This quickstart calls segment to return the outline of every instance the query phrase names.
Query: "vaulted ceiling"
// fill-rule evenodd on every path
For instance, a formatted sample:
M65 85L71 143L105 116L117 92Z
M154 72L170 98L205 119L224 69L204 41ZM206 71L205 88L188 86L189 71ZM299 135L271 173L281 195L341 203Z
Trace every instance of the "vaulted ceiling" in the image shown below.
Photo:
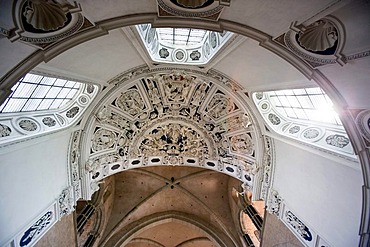
M76 125L79 132L75 142L69 146L76 160L69 162L76 167L68 181L82 186L84 190L79 196L88 199L99 187L111 190L110 199L104 203L103 231L98 242L105 246L243 246L242 233L239 223L239 209L231 197L232 187L242 191L241 182L254 193L254 199L261 199L262 170L267 160L273 158L266 135L290 143L267 127L251 99L252 92L319 86L331 97L363 166L365 190L369 188L368 153L370 130L368 119L370 51L369 34L370 27L369 2L364 0L348 1L319 0L305 1L261 1L255 0L207 1L206 7L188 8L173 0L122 0L102 1L80 0L75 2L69 1L58 1L69 14L68 21L53 30L35 31L37 25L23 17L28 1L6 1L1 4L0 26L1 30L0 46L3 59L0 65L0 101L5 99L14 83L28 71L95 84L100 89L98 94ZM235 33L231 40L204 67L153 62L133 25L149 23L155 28L164 27L200 28L220 32L225 30ZM329 23L336 31L336 49L330 55L313 52L300 45L297 37L312 28L319 33L323 29L315 29L323 23ZM369 206L364 202L362 225L368 227ZM310 150L326 157L331 155L320 151ZM368 236L368 228L363 227L361 234ZM300 148L310 146L295 142ZM320 38L311 43L321 43Z

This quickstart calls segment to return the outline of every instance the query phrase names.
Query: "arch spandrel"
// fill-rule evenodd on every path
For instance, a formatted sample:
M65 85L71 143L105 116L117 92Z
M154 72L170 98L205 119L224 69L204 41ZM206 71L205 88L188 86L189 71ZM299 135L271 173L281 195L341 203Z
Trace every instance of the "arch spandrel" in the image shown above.
M93 111L94 117L90 117L86 124L81 157L81 169L87 188L91 193L98 188L97 183L106 177L121 171L148 166L168 165L177 166L197 166L221 172L234 177L243 182L247 188L254 191L254 187L261 188L261 182L262 170L259 165L263 163L263 139L257 126L253 125L254 117L250 111L248 106L235 89L235 85L220 77L206 77L182 70L173 70L140 75L131 80L127 80L127 76L120 75L121 79L127 82L116 80L111 90L101 100ZM255 197L260 198L260 189ZM129 72L131 78L135 72Z

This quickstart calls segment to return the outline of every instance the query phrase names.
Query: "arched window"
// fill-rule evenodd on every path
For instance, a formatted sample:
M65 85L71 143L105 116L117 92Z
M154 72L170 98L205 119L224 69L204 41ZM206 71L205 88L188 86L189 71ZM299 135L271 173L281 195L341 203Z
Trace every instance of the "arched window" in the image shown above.
M67 78L38 74L31 72L22 77L12 88L12 92L9 96L0 106L0 146L6 143L15 142L20 139L42 133L56 130L67 127L75 123L98 92L98 86L90 84L77 82Z
M253 100L268 126L277 133L303 142L312 144L319 147L324 148L346 156L355 159L354 152L347 134L337 113L334 111L332 102L325 92L319 87L313 88L303 88L274 91L260 92L253 93Z

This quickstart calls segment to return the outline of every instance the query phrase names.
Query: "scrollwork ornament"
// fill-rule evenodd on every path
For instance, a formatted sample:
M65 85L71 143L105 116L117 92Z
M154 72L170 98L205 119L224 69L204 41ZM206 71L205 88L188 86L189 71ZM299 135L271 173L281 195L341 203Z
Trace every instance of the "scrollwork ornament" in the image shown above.
M121 94L121 95L116 101L117 106L122 110L133 116L135 116L145 109L145 104L139 92L135 89L131 89Z
M10 136L10 135L12 131L9 126L2 124L0 124L0 138Z
M19 127L26 131L31 132L36 131L38 128L37 124L33 121L29 119L24 119L20 121L19 122Z
M309 242L313 240L312 234L310 230L302 221L298 219L298 217L288 210L285 214L285 218L287 223L293 228L294 228L301 237L305 240Z
M43 123L43 124L49 127L52 127L56 125L56 120L50 117L45 117L45 119L44 117L42 121Z
M43 232L52 223L53 217L53 212L48 210L45 214L30 227L26 230L20 240L19 245L19 246L23 247L27 246Z
M326 142L327 144L335 147L342 148L346 147L350 142L348 137L341 135L331 135L326 138Z
M280 195L279 195L277 191L272 189L270 193L269 200L268 198L267 205L267 211L271 214L273 214L277 216L278 218L280 215L280 209L282 201L282 199Z
M59 207L59 211L60 217L62 217L69 214L74 211L73 205L74 207L74 200L72 191L72 187L65 189L61 194L58 199Z
M80 109L78 106L75 106L73 107L69 110L66 112L66 117L69 118L74 118L78 113Z

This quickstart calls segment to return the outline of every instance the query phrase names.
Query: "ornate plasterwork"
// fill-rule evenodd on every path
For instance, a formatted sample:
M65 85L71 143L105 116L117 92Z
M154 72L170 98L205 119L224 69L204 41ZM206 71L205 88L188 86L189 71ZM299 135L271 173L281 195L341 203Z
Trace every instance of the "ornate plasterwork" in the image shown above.
M279 37L277 41L282 43L297 55L305 60L314 67L321 66L321 65L338 63L341 65L345 64L347 60L345 56L341 53L343 49L345 40L343 25L338 20L333 17L327 16L307 26L292 24L291 30L286 33L283 38Z
M10 41L20 40L38 48L44 49L52 44L68 37L92 25L81 13L81 6L75 2L72 4L68 1L28 0L19 0L15 2L13 10L14 28L10 30L5 30L4 28L0 28L2 30L1 34L5 35Z
M65 189L64 189L58 199L59 212L60 216L61 217L62 217L71 213L74 211L75 198L74 197L73 191L73 187L69 187Z
M152 165L176 165L199 166L219 171L228 174L237 178L253 188L254 178L259 171L256 160L263 157L255 150L261 147L251 116L246 107L241 105L237 95L233 93L234 86L230 81L214 71L214 75L223 80L203 80L200 76L182 71L177 70L167 73L157 73L133 80L145 68L140 69L118 77L124 81L132 81L124 84L116 78L114 87L119 89L111 90L115 94L109 95L99 104L94 113L95 117L88 122L85 138L86 148L83 152L82 169L88 179L82 184L91 191L97 189L97 182L110 175L123 170Z
M273 214L277 216L278 217L282 216L281 215L282 198L281 197L277 191L273 189L271 189L270 194L267 201L267 211L271 214Z
M268 199L268 194L272 183L274 167L273 162L273 156L272 139L269 137L265 136L264 148L263 165L263 177L261 193L261 198L263 198L266 202Z
M221 0L217 1L203 0L192 1L180 0L173 1L169 0L157 0L158 6L158 15L162 17L171 16L177 16L195 18L193 17L200 18L204 18L213 20L217 20L220 16L223 8L230 5L230 0Z

